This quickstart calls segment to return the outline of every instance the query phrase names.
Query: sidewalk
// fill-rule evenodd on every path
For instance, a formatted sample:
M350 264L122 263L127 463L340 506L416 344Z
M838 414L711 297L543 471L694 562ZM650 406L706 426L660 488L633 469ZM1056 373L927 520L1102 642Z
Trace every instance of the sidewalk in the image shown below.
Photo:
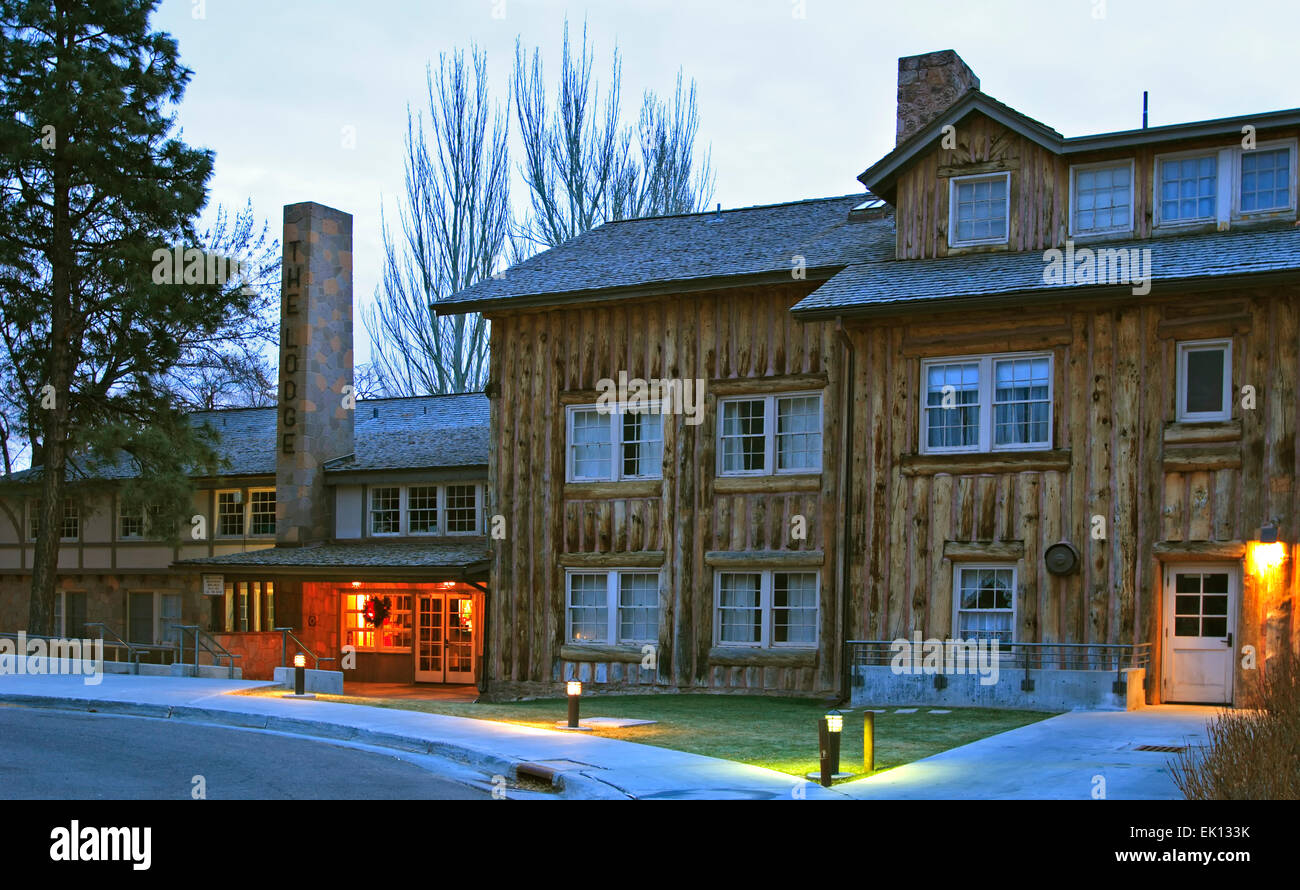
M537 763L558 772L561 797L588 799L845 799L842 793L763 768L700 755L583 734L544 730L495 722L385 708L273 697L225 695L232 691L270 685L266 682L105 674L101 685L86 685L80 676L40 675L0 675L0 703L160 718L266 730L437 755L482 770L489 779L493 774L512 776L520 763Z
M1165 705L1132 711L1074 711L986 738L856 781L837 785L835 789L857 799L1090 799L1103 782L1105 799L1182 799L1167 766L1176 754L1135 750L1142 745L1203 745L1207 743L1206 723L1220 708L1182 705Z

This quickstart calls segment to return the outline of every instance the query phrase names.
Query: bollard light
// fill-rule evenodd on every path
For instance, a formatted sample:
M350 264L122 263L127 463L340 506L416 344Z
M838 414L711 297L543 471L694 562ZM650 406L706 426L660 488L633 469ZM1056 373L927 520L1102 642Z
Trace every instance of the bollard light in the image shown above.
M294 656L295 680L295 694L300 696L305 694L305 654L299 653Z
M566 687L568 698L568 728L579 728L579 702L582 691L582 682L575 680L571 680L566 682Z
M841 713L836 710L831 710L826 716L828 731L832 733L838 733L842 732L843 726L843 718Z
M874 772L875 754L874 711L866 710L864 716L864 771L868 774Z

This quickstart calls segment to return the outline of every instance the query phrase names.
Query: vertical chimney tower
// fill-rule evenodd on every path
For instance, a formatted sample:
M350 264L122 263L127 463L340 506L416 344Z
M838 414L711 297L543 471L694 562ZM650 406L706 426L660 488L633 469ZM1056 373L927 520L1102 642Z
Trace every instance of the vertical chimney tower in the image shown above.
M956 102L968 90L979 89L980 80L953 49L900 58L898 64L897 119L897 145L933 121Z
M332 538L323 467L325 461L354 452L352 229L352 215L319 204L307 202L285 206L283 217L283 263L277 418L277 546L301 546Z

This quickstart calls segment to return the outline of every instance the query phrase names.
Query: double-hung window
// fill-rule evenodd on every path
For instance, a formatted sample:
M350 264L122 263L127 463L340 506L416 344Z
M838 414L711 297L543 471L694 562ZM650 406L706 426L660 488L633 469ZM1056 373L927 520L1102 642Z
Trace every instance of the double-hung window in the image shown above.
M817 572L769 571L718 572L716 576L714 637L719 645L763 647L815 647L818 641L819 585Z
M249 494L249 534L255 536L268 536L276 534L276 489L250 489Z
M922 364L921 452L927 453L1046 449L1051 447L1053 391L1052 356L1045 352L926 360Z
M822 402L820 393L787 394L719 399L718 404L720 417L717 448L718 475L760 475L778 473L816 473L821 471L822 447Z
M949 206L949 245L954 246L1000 244L1008 242L1009 196L1010 172L993 174L953 177L950 181Z
M80 513L78 503L73 499L69 498L64 500L63 510L60 519L60 541L75 541L80 539ZM34 540L39 536L41 504L40 499L33 499L29 502L28 525L28 535L30 539Z
M577 643L601 643L640 644L657 642L659 618L659 573L636 569L617 569L608 571L571 570L567 575L566 611L568 626L567 640Z
M457 484L426 484L377 486L369 489L368 532L371 536L473 535L482 533L480 524L483 519L481 486L471 483Z
M954 570L954 618L955 638L963 640L997 640L1001 645L1014 641L1016 570L1014 564L989 564L985 565L958 565Z
M217 491L217 526L216 535L222 537L242 537L244 533L245 510L242 490Z
M662 475L663 421L658 405L652 404L637 410L609 409L593 406L570 407L567 413L567 478L569 482L614 481L636 479L659 479Z
M1130 232L1133 228L1133 161L1128 160L1117 163L1110 162L1072 167L1071 218L1071 234L1097 234Z
M1200 340L1177 343L1177 420L1184 422L1221 421L1231 419L1232 409L1231 340Z

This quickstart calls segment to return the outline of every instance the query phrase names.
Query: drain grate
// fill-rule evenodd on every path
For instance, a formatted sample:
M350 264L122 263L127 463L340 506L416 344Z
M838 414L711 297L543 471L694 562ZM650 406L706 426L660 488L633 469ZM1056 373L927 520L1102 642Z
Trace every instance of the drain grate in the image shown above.
M1182 745L1140 745L1134 749L1138 751L1143 751L1165 753L1180 753L1188 750L1188 746Z

